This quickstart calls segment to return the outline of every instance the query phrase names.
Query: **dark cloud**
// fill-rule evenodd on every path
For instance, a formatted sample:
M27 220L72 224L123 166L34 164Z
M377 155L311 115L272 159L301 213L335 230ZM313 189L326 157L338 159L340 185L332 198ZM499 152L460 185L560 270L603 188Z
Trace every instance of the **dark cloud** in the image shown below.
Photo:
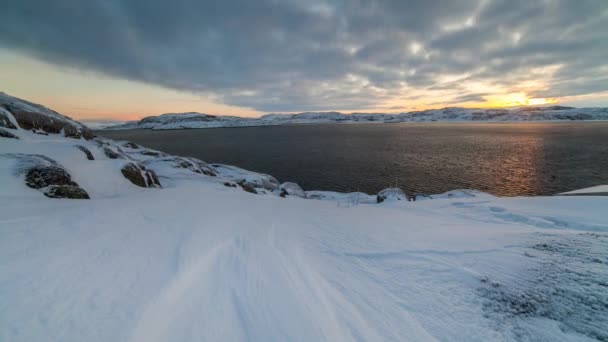
M558 96L590 93L608 90L606 59L608 55L608 2L604 0L484 0L408 0L257 0L229 0L219 1L185 0L166 1L154 0L60 0L48 1L26 0L5 0L0 13L0 45L18 49L45 61L192 92L207 93L228 104L251 107L263 111L290 111L336 109L369 109L383 107L389 100L413 98L409 91L445 91L452 95L446 103L481 100L482 96L463 87L463 81L479 81L505 88L514 87L523 82L542 79L543 87L534 90L537 95ZM556 66L550 74L534 74L531 69ZM456 81L440 82L454 75L464 75Z

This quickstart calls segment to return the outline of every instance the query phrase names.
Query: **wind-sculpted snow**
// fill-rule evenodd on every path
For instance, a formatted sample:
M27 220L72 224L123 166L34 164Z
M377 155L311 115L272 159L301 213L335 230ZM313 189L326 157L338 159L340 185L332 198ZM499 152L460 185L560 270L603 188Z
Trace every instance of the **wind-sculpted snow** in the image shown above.
M139 121L104 128L109 129L173 129L262 126L298 124L331 123L388 123L411 122L452 122L501 121L515 122L524 121L572 121L595 120L608 120L608 108L577 108L558 106L550 106L548 107L524 107L512 109L489 109L449 108L394 114L370 113L355 113L347 114L336 112L310 112L295 114L268 114L258 118L244 118L232 116L216 116L198 113L173 113L157 116L147 117Z
M573 196L500 198L472 190L459 190L437 195L416 194L416 201L410 200L397 188L384 193L388 196L379 204L375 195L302 190L296 183L280 183L275 177L221 164L209 164L193 158L171 156L126 141L70 139L58 134L41 135L24 129L13 129L19 139L1 138L0 147L0 341L9 341L397 341L566 341L607 340L608 306L607 288L608 196ZM26 174L33 166L60 167L62 179L68 176L90 195L88 200L48 198L26 184ZM122 175L121 169L134 162L155 174L163 188L138 187ZM81 146L94 158L87 158Z

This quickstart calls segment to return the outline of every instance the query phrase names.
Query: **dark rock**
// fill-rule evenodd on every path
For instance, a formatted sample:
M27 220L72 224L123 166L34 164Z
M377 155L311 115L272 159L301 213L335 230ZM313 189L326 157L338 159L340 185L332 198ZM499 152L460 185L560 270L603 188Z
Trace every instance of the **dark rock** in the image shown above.
M163 155L165 154L160 152L149 150L145 150L139 153L143 154L142 155L158 157Z
M146 169L144 165L137 163L132 162L125 165L121 170L121 172L125 178L126 178L132 183L138 186L143 187L151 188L152 187L162 187L154 171Z
M243 190L250 193L256 194L258 193L255 188L251 184L244 182L239 182L238 184L240 185Z
M103 148L104 153L108 158L113 159L124 159L124 157L120 154L116 152L107 146Z
M290 196L302 198L306 198L306 195L304 191L297 183L290 182L286 182L280 185L280 197L285 197Z
M11 154L6 156L18 159L18 173L25 173L25 182L28 187L41 190L45 196L53 198L81 198L88 199L89 197L84 189L80 188L78 184L72 180L70 175L62 166L52 159L42 155L20 154Z
M234 183L230 182L224 182L223 185L227 187L231 187L235 188L238 186Z
M17 129L17 128L10 119L9 115L13 116L12 115L12 114L6 110L4 108L0 107L0 127L2 127L10 129Z
M407 195L399 188L390 188L382 190L378 193L377 198L377 203L381 203L385 201L407 201L408 199Z
M81 199L90 199L88 193L83 189L77 186L65 185L51 185L44 191L44 195L51 198Z
M132 142L127 142L123 144L124 147L132 149L139 149L140 147L140 146Z
M26 172L26 185L35 189L40 189L52 185L61 185L78 186L78 184L72 181L68 172L57 164L53 165L41 166L34 166Z
M84 146L80 145L76 145L77 148L83 152L84 152L88 160L94 160L94 158L90 150Z
M78 139L82 137L88 140L94 137L93 133L86 127L78 127L67 121L58 118L54 118L46 114L25 110L12 106L9 103L2 106L11 113L15 118L18 124L22 129L29 130L43 131L47 133L58 134L63 132L66 137L74 138Z
M0 128L0 137L16 139L20 139L19 137L8 131Z

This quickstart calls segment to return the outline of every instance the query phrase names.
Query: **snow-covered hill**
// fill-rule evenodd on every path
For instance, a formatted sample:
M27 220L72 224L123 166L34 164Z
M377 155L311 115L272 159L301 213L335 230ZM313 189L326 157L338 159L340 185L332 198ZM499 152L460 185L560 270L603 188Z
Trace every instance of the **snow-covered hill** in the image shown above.
M400 189L388 189L377 195L304 191L295 183L281 183L273 177L226 165L210 164L196 159L168 155L128 142L74 134L71 128L55 131L57 120L83 133L87 128L43 107L29 106L29 115L18 120L12 112L28 104L12 97L10 107L1 111L0 124L0 341L365 341L490 340L579 341L608 340L608 268L608 196L566 196L523 198L499 198L472 190L459 190L435 196L421 196L413 203ZM35 128L26 120L46 118Z
M198 113L173 113L147 117L139 121L126 123L121 125L106 127L108 129L167 129L200 128L235 127L322 123L388 123L411 122L432 122L439 121L446 122L479 121L570 121L593 120L608 120L608 108L577 108L558 106L551 106L547 107L526 107L511 109L489 109L449 108L394 114L360 113L345 114L337 112L310 112L295 114L268 114L258 118L244 118L232 116L216 116Z

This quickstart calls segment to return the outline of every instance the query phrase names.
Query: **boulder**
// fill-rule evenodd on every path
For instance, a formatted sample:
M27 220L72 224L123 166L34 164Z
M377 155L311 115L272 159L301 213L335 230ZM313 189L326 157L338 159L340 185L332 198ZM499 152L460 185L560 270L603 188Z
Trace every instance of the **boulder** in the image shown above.
M377 203L381 203L387 201L407 201L408 199L407 195L399 188L388 188L381 191L377 194Z
M90 198L87 192L81 188L77 186L65 185L51 185L45 190L44 195L50 198L55 198L78 199L90 199Z
M134 162L130 162L125 165L121 170L121 172L125 178L126 178L132 183L140 187L153 188L151 187L158 188L162 187L154 171L146 169L143 165Z
M48 166L35 166L28 170L27 170L25 179L27 187L28 186L35 189L39 189L54 185L60 185L79 186L71 180L71 177L67 171L58 165L50 165Z
M90 150L84 146L80 145L76 145L77 148L83 152L86 156L88 160L94 160L94 158Z
M25 182L28 187L41 190L46 197L55 198L88 199L90 195L72 180L70 174L59 164L55 161L45 156L39 155L14 154L9 156L18 159L18 173L25 173Z
M291 182L286 182L282 184L281 184L279 189L280 191L280 197L285 197L290 196L302 198L306 198L306 195L304 191L297 183Z
M4 129L0 128L0 137L16 139L20 139L19 137L12 133Z

